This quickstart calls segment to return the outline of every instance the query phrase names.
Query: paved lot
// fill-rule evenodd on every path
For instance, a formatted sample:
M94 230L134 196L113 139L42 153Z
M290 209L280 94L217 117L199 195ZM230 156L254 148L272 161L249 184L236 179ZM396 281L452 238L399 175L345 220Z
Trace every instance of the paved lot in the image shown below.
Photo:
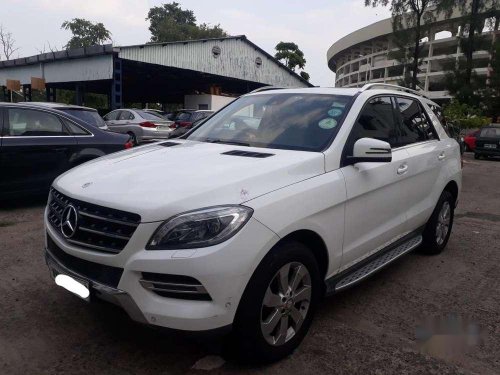
M195 341L135 324L119 309L104 303L88 305L53 285L43 260L42 201L32 201L23 205L12 203L10 208L0 210L0 374L154 374L199 373L230 374L234 373L309 374L327 373L332 374L500 374L500 161L477 161L467 154L464 172L464 186L451 239L445 252L433 257L411 254L364 283L336 297L324 301L308 336L294 355L274 365L263 368L241 368L219 358L215 343ZM425 341L432 332L441 334ZM213 368L210 372L199 370Z

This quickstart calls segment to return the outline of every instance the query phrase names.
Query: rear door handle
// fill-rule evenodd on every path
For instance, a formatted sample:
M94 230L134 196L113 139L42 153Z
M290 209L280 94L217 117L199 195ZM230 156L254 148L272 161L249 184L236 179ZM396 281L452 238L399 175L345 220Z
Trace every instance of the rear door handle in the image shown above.
M446 156L444 151L442 152L438 155L438 160L443 160L447 157Z
M406 164L402 164L402 166L401 164L397 170L397 174L400 175L401 175L407 172L408 168L408 165Z

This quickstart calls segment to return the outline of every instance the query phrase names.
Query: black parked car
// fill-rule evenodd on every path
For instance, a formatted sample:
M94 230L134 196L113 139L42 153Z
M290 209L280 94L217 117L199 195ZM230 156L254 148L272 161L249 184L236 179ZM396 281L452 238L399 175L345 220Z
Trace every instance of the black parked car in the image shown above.
M102 130L108 130L107 125L104 120L99 114L97 110L92 108L74 105L65 104L61 103L45 102L31 102L31 104L38 106L44 106L48 108L55 109L64 112L77 118L89 124L99 128Z
M55 177L73 167L89 160L114 152L132 147L128 136L104 131L73 116L58 110L52 109L45 105L0 103L0 199L4 200L10 196L28 193L35 193L47 191Z
M482 157L487 157L500 156L500 126L489 125L491 126L482 127L476 139L476 146L474 150L474 157L478 159Z

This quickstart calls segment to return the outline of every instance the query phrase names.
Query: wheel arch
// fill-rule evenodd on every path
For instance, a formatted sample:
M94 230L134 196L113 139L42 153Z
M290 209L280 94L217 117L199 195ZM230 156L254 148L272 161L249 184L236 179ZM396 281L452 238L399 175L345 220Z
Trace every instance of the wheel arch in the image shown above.
M454 202L456 205L457 201L459 192L458 183L453 180L449 182L448 183L443 190L443 191L447 191L451 193L454 199Z
M280 239L273 247L274 248L280 245L285 242L291 241L295 241L300 243L307 247L311 251L315 258L318 264L323 280L328 270L329 263L329 259L328 250L324 240L319 234L311 230L305 229L297 230L288 234Z

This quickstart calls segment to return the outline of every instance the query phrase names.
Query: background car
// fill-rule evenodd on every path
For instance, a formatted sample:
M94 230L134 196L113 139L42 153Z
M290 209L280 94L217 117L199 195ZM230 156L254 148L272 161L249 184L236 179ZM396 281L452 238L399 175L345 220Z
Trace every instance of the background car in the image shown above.
M31 102L31 104L43 106L61 111L71 115L78 118L83 121L89 124L99 128L103 130L107 130L108 128L105 122L96 109L92 108L74 105L65 104L61 103L45 102Z
M191 130L202 124L206 119L208 119L213 112L208 115L209 116L204 116L195 120L195 121L190 124L188 124L184 126L179 125L176 123L173 125L175 126L171 136L171 138L177 138L185 134ZM211 111L200 111L204 114ZM192 113L194 114L199 111L195 111L195 112Z
M192 127L193 123L197 121L208 117L214 113L214 111L206 110L182 110L177 113L175 120L175 128L184 127L188 128Z
M123 135L104 131L76 117L62 111L53 109L46 105L0 103L0 169L2 173L0 180L0 199L5 199L16 195L28 193L46 193L54 178L72 167L107 154L133 147L128 137Z
M469 133L464 137L465 151L474 151L476 146L476 139L480 132L480 130L477 130Z
M173 129L169 126L173 124L173 121L167 120L165 118L158 114L138 109L119 109L110 112L103 117L111 131L126 134L130 136L132 142L136 145L145 141L161 138L169 138Z
M482 157L489 157L500 156L500 126L486 126L481 129L476 139L476 146L474 152L474 156L477 160Z

